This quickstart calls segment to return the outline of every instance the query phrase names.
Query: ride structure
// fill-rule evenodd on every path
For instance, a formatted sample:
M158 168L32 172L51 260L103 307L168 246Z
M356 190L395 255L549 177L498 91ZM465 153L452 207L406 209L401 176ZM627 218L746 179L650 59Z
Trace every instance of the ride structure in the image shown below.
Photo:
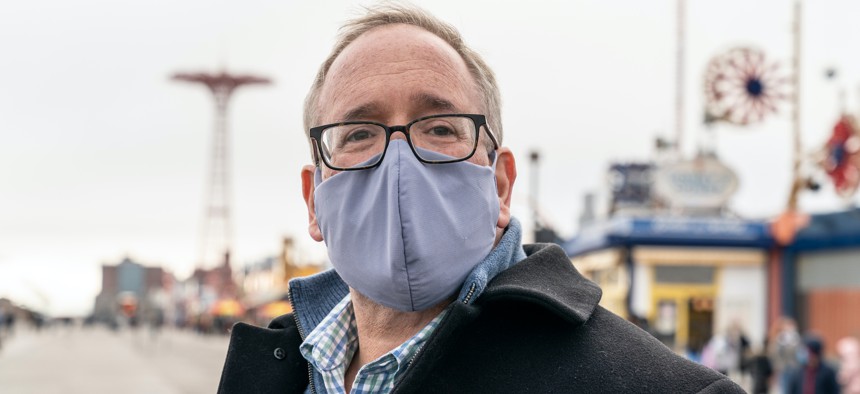
M201 84L207 87L212 94L215 104L215 117L205 205L198 258L198 266L211 267L218 265L220 258L220 263L228 266L233 246L231 197L230 144L228 129L228 105L233 93L240 87L250 85L271 85L271 79L252 75L235 75L222 71L216 74L202 72L194 73L178 73L173 75L171 79L177 81Z

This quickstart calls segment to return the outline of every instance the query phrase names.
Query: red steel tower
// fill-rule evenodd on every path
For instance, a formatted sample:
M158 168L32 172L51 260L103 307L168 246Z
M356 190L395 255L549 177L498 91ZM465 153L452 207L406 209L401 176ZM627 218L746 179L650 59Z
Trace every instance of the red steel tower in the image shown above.
M238 87L253 84L271 84L270 79L251 75L232 75L223 71L217 74L199 73L178 73L172 76L172 80L203 84L213 95L216 107L215 119L206 195L206 203L201 230L200 247L197 265L211 267L222 264L229 265L232 246L231 185L230 162L230 145L227 116L230 97Z

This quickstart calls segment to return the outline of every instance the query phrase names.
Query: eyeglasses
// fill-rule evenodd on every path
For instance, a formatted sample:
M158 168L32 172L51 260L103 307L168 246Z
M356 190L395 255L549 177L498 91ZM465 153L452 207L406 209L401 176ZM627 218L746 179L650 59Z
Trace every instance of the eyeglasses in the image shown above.
M413 153L421 162L429 164L440 164L457 162L469 159L476 152L481 128L485 130L491 141L493 150L498 148L497 140L489 129L484 115L470 114L443 114L423 117L404 125L396 126L388 126L380 123L363 121L351 121L313 127L309 130L310 138L314 141L316 165L319 165L319 157L331 169L342 171L360 170L374 168L382 161L393 133L402 131Z

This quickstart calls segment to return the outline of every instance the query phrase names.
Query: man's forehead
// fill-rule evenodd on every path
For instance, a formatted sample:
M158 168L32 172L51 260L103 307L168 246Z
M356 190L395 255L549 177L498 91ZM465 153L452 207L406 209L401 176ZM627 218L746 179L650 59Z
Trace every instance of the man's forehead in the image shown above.
M374 111L379 111L395 97L410 104L418 104L433 110L465 110L477 101L474 80L461 56L441 38L419 27L402 24L394 24L374 28L363 34L345 48L332 64L324 82L319 104L324 114L321 121L337 121L369 118ZM391 89L389 97L378 97L380 85ZM416 85L422 86L421 90L405 92Z
M353 62L364 57L368 57L372 60L379 62L429 59L448 62L465 67L465 63L453 47L436 35L420 27L406 24L391 24L373 28L362 34L344 48L331 65L329 73L349 70Z

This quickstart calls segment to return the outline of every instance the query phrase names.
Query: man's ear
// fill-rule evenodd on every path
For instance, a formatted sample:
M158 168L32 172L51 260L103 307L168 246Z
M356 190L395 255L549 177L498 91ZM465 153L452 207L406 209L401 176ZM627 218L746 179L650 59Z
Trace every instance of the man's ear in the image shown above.
M509 148L502 147L497 150L497 159L495 175L500 205L500 212L497 224L498 228L503 229L507 227L510 221L511 215L510 206L513 186L517 176L515 159Z
M311 238L318 242L323 241L323 237L316 218L314 200L314 193L315 187L314 176L316 167L312 165L305 165L302 169L301 173L302 185L302 192L308 211L308 217L309 223L308 230Z

